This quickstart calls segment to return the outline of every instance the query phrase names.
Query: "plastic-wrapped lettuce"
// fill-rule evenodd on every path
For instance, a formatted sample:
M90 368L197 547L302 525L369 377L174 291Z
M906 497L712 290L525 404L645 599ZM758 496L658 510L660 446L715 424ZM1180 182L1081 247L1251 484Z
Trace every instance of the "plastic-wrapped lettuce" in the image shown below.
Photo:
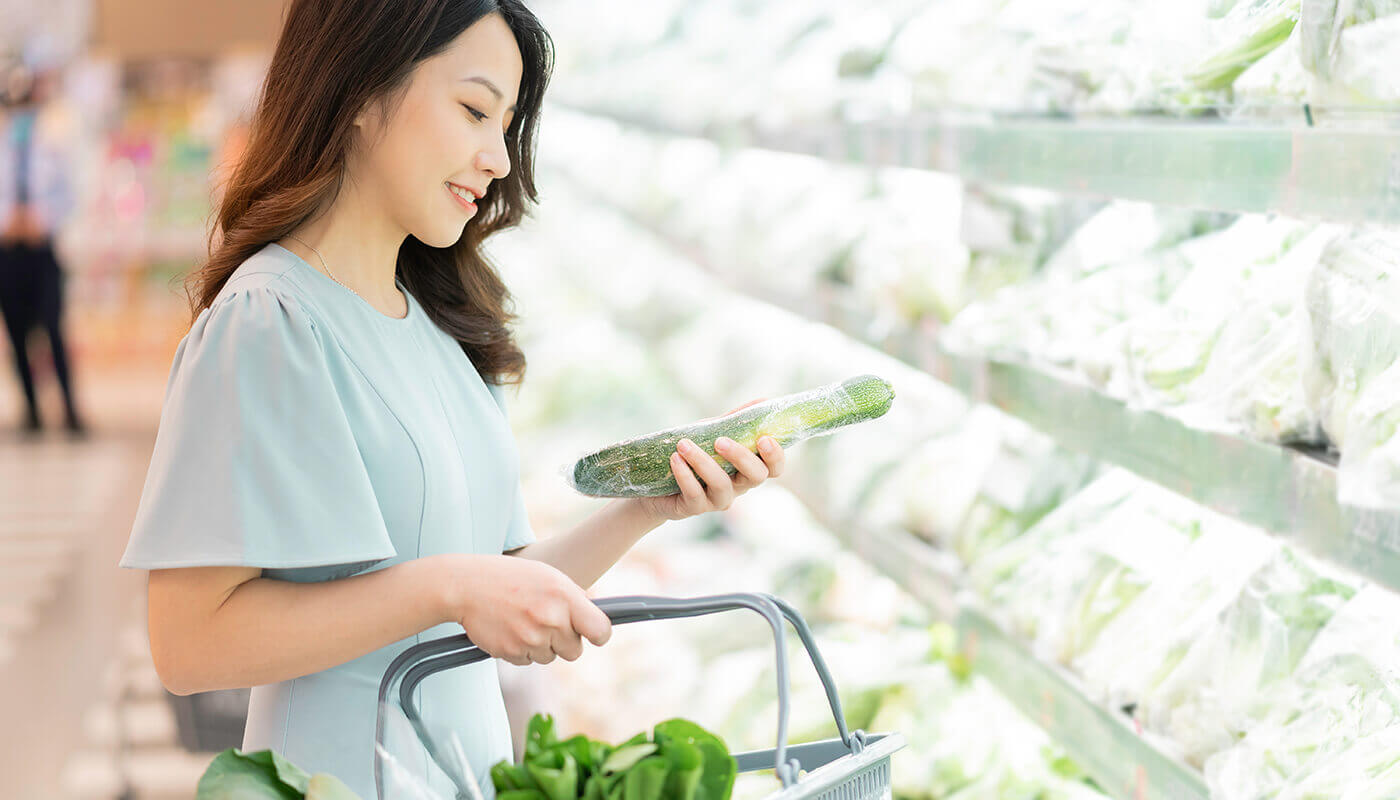
M950 351L971 355L1037 359L1066 366L1088 350L1098 336L1133 315L1160 304L1186 271L1187 263L1171 246L1222 225L1229 217L1152 206L1144 203L1121 201L1106 206L1077 229L1047 262L1037 279L1003 289L985 303L974 303L957 316L939 338Z
M1181 747L1184 759L1198 766L1210 755L1224 749L1240 739L1266 709L1284 682L1290 677L1317 633L1357 591L1351 580L1335 574L1289 548L1280 547L1264 566L1255 571L1213 622L1199 629L1176 664L1153 678L1155 683L1138 696L1135 715L1147 728L1161 732ZM1172 629L1172 636L1185 632L1178 626Z
M1200 508L1180 497L1117 470L1101 477L1020 537L972 565L973 578L983 589L995 614L1006 621L1011 630L1031 640L1040 657L1068 663L1092 647L1101 632L1156 579L1174 569L1200 531Z
M1189 544L1172 571L1160 573L1131 605L1105 625L1101 634L1074 664L1097 696L1109 707L1124 707L1136 704L1179 666L1192 644L1215 628L1220 614L1240 592L1249 577L1278 549L1275 541L1263 533L1214 514L1203 508L1195 508L1201 533Z
M1278 261L1309 229L1303 222L1246 214L1225 230L1185 242L1179 248L1194 266L1161 307L1142 316L1127 320L1114 338L1124 341L1127 372L1125 385L1118 387L1120 394L1150 406L1177 405L1191 399L1197 382L1215 351L1223 329L1256 294L1260 288L1288 281L1288 275L1277 272Z
M962 197L960 238L971 251L966 280L968 300L984 300L1001 288L1019 283L1034 274L1077 228L1102 207L1102 201L1066 197L1061 194L1042 190L1013 187L988 187L965 185Z
M948 321L966 302L968 273L968 248L959 238L958 224L961 201L960 181L950 176L924 170L889 169L878 172L872 203L879 211L866 216L858 239L852 244L848 262L854 300L864 307L874 309L880 317L906 324L916 324L923 320Z
M1363 392L1400 356L1400 233L1383 229L1358 229L1336 239L1324 250L1305 287L1310 338L1304 356L1303 381L1309 404L1319 413L1324 431L1344 454L1350 446L1348 421Z
M1309 99L1315 104L1354 107L1363 105L1392 104L1400 100L1400 80L1394 67L1393 47L1400 30L1400 3L1395 0L1310 0L1304 3L1299 28L1299 64L1314 76Z
M1339 225L1317 225L1274 264L1254 273L1248 283L1240 306L1223 320L1202 375L1182 389L1188 402L1173 412L1197 427L1216 428L1222 423L1255 439L1287 443L1321 444L1325 441L1316 412L1307 399L1302 374L1308 327L1303 288L1321 253L1343 230Z
M1394 766L1394 749L1374 760L1366 768L1342 777L1343 792L1301 795L1295 789L1307 785L1312 775L1330 773L1363 743L1400 728L1400 637L1394 622L1400 615L1400 596L1375 586L1365 586L1336 612L1313 640L1292 678L1269 697L1270 704L1256 724L1232 747L1208 758L1203 769L1213 796L1261 798L1304 797L1380 797L1366 791L1368 782Z
M1052 439L990 407L978 405L963 415L948 431L931 437L901 459L895 469L882 478L859 515L869 524L897 524L969 563L1016 537L1092 479L1098 467L1090 458L1063 450Z

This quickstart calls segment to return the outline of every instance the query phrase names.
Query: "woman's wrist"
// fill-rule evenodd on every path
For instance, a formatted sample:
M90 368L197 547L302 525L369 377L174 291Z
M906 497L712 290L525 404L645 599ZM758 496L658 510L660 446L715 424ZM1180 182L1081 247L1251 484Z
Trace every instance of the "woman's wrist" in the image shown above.
M630 516L635 522L634 524L642 528L643 532L649 532L669 520L656 507L650 498L631 498L618 501L621 505L624 514Z
M465 574L475 557L471 554L449 553L424 557L418 560L423 566L422 584L427 603L431 606L433 615L440 624L458 622L465 616L464 609L470 598L473 581Z

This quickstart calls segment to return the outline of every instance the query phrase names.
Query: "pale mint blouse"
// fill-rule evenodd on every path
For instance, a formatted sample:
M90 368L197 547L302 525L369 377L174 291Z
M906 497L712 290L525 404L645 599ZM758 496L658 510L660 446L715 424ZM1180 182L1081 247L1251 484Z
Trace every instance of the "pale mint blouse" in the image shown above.
M145 569L224 565L263 567L263 577L296 582L328 581L442 552L497 554L535 541L518 483L518 458L500 387L486 384L456 341L435 325L407 289L408 313L403 320L387 316L283 247L270 243L238 267L209 308L202 311L175 352L151 462L122 567ZM243 749L274 749L309 772L332 772L366 800L375 797L373 769L377 687L389 662L410 644L463 632L459 624L444 624L322 672L252 689ZM512 755L510 734L494 661L432 675L418 690L428 728L454 732L489 798L489 766ZM403 765L449 798L448 783L414 740L392 743Z

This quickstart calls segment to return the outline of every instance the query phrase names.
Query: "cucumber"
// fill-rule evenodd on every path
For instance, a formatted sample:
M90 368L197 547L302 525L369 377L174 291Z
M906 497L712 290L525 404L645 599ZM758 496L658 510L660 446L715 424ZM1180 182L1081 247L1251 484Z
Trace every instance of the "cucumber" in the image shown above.
M668 460L682 438L689 438L719 463L732 476L738 469L714 451L715 439L726 436L757 453L757 440L766 434L775 438L782 447L858 422L874 419L886 414L895 395L889 383L874 375L863 375L808 391L766 401L717 419L701 421L628 439L584 456L576 462L569 477L572 488L587 496L632 498L671 495L680 491Z

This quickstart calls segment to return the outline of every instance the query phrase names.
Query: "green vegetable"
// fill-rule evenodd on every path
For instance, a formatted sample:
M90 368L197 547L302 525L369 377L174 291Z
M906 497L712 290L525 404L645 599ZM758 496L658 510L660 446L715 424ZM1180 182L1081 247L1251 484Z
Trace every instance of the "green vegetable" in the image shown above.
M690 721L675 719L658 724L650 736L643 732L615 747L580 736L561 742L556 739L552 717L537 714L529 723L524 765L501 762L492 767L491 776L500 800L718 800L729 800L738 768L722 740Z
M875 375L863 375L806 392L765 401L717 419L705 420L625 440L578 459L572 471L571 485L585 495L600 497L638 497L661 496L678 493L679 487L670 466L670 458L681 438L688 438L720 464L730 476L737 473L737 468L715 452L714 441L727 436L755 453L761 436L772 436L783 447L858 422L877 418L889 411L894 395L891 385Z
M217 755L198 782L196 790L196 800L340 800L361 800L336 777L323 773L310 775L274 751L266 750L246 753L236 748L230 748Z
M1253 64L1286 41L1298 21L1298 11L1289 4L1284 4L1281 9L1260 15L1265 18L1245 38L1215 53L1197 65L1187 77L1195 87L1206 90L1223 89L1231 86L1236 78Z

